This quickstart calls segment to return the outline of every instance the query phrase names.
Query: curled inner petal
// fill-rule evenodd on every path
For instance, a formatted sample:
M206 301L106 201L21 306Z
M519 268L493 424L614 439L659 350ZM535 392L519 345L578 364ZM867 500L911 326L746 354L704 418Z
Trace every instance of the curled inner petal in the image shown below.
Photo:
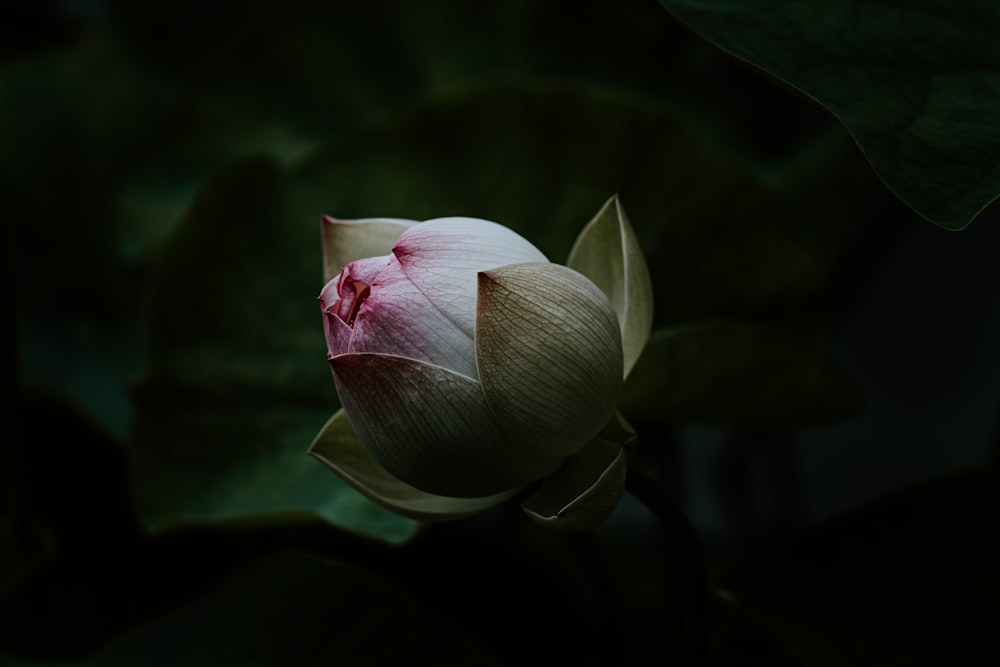
M362 281L352 279L348 276L346 281L342 278L339 288L341 299L338 305L338 310L337 314L348 326L353 325L355 319L361 306L371 293L370 285Z
M371 293L371 287L379 275L390 262L391 256L357 259L344 266L335 280L335 295L332 290L334 280L327 284L320 297L324 312L333 314L350 327L358 315L359 310Z

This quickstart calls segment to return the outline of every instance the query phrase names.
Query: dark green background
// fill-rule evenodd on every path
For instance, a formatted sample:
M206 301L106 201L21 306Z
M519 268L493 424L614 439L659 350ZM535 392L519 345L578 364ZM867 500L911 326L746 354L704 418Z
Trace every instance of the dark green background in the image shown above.
M621 2L211 2L9 2L0 25L0 218L3 224L2 417L4 502L0 552L0 660L6 664L525 664L527 657L569 664L635 664L709 657L716 664L822 665L987 664L999 658L998 405L1000 401L1000 272L996 207L969 221L997 192L1000 72L989 36L1000 20L990 3L968 1L941 15L927 2ZM649 261L656 297L654 335L623 395L622 409L641 436L636 466L691 517L714 587L704 616L691 616L692 545L628 494L608 523L589 535L555 536L529 523L514 506L422 531L362 501L304 451L337 402L326 363L315 296L321 286L319 217L472 215L497 220L527 236L555 261L564 260L577 232L614 192L620 195Z

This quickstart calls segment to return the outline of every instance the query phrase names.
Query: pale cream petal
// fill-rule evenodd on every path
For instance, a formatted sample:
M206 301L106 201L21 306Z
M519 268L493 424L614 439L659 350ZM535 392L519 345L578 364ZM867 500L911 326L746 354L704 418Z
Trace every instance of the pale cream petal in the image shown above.
M359 259L387 255L391 252L392 247L403 232L417 223L416 221L392 218L372 218L352 220L341 220L328 216L323 216L321 224L323 248L323 275L324 283L332 280L346 264Z
M651 332L653 317L653 297L652 284L647 265L637 238L617 195L610 198L579 235L570 254L567 265L585 275L604 291L615 308L620 323L624 356L624 376L628 375L644 348Z
M476 354L480 381L491 411L524 448L545 456L569 456L580 450L614 414L622 384L622 356L621 339L615 313L604 294L588 279L569 268L549 263L527 263L506 266L480 274L478 315L476 333Z

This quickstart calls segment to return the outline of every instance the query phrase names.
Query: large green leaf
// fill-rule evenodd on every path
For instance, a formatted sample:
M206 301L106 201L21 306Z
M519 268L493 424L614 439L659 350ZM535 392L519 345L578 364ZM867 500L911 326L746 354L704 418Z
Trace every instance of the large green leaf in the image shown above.
M811 336L793 331L738 322L707 322L661 329L655 332L626 384L622 399L623 413L638 418L671 420L678 423L729 426L787 428L824 422L853 415L861 406L858 388L834 358Z
M265 667L292 665L385 665L389 664L494 665L502 664L448 624L420 607L418 603L381 580L358 569L299 552L289 551L258 557L241 566L217 586L167 612L130 628L89 659L74 663L78 667L102 667L142 665L173 665L214 666L229 664ZM0 656L4 664L13 667L32 667L43 663Z
M896 0L871 4L854 0L660 0L677 17L710 42L794 86L823 105L848 128L878 174L903 201L932 222L948 229L962 229L1000 193L1000 53L996 46L996 35L1000 33L1000 6L989 0L968 0L946 3L929 0Z

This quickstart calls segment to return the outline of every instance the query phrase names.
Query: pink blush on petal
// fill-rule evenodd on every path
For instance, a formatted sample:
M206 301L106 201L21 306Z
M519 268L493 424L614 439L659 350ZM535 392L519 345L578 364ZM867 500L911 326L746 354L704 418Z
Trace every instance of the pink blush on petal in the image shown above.
M370 293L359 308L353 323L349 351L353 353L377 353L398 355L442 366L469 377L476 377L474 344L472 338L463 332L409 280L398 261L392 261L370 286Z

